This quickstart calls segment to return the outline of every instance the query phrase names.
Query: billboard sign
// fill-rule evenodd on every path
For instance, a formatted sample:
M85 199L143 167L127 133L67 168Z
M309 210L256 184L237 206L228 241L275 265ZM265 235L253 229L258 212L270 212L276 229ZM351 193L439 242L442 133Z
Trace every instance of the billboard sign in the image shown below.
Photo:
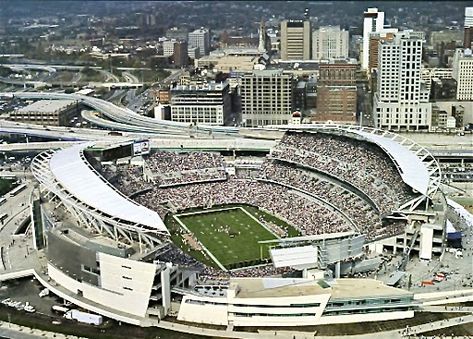
M141 140L139 141L135 141L133 144L133 156L143 155L151 153L150 152L150 141L148 140Z

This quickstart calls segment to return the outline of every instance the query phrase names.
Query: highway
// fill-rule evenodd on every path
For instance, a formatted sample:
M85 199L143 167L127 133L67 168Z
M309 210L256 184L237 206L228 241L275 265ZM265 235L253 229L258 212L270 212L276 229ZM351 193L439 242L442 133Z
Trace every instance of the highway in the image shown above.
M240 151L254 151L267 152L276 145L276 141L266 140L240 139L230 138L220 139L216 143L214 139L193 139L182 137L170 138L154 137L150 139L150 145L152 149L185 150L229 151L233 150ZM4 144L0 144L0 152L21 152L38 151L63 148L70 146L80 141L57 142L59 141L51 141L47 142L19 143ZM130 141L132 138L115 139L113 142L102 140L95 140L97 146L102 147L115 143Z
M135 132L121 132L121 135L110 135L108 130L83 128L76 128L57 126L45 126L15 122L4 120L0 120L0 134L12 134L25 135L51 139L56 139L66 141L92 141L103 140L112 142L115 141L144 138L156 137L157 133L147 133L142 130ZM182 134L175 134L181 137L186 136Z
M155 136L158 134L161 136L166 136L171 137L187 135L192 131L188 128L186 133L184 130L177 131L175 130L170 130L166 128L161 129L144 127L129 125L122 123L112 121L101 118L96 112L83 110L81 114L82 118L87 121L101 127L115 130L116 131L123 131L134 132L138 133L142 135L147 133L151 136Z
M159 135L164 129L167 130L187 134L191 125L184 123L160 120L140 115L129 109L117 106L111 103L101 99L76 94L72 94L45 92L11 92L9 93L0 93L0 96L15 96L22 99L64 99L75 100L83 104L96 110L109 119L126 125L123 130L128 130L135 131L137 126L154 131ZM206 134L210 133L217 134L225 134L230 135L238 133L238 129L232 127L212 126L199 126L193 128L195 134ZM110 128L114 128L113 124L110 124Z

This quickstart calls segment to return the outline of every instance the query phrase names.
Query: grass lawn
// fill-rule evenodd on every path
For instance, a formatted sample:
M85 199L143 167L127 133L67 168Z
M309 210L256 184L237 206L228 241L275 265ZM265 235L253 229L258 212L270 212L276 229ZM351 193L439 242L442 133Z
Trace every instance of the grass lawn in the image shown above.
M187 215L175 215L185 226L217 259L222 265L228 268L230 265L245 262L255 261L260 259L260 247L257 241L274 239L277 237L261 225L258 221L254 219L239 207L217 211L206 211L202 213ZM268 258L268 253L266 249L263 253L263 258Z
M451 199L458 203L464 207L471 213L473 213L473 198L465 197L452 197Z

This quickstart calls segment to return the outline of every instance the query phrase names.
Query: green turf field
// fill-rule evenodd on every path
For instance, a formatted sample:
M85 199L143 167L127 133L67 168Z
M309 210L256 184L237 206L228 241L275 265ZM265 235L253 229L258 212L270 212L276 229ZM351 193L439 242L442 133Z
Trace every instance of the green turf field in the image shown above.
M261 255L258 241L276 239L275 235L261 225L258 221L254 219L239 207L235 208L212 211L196 212L187 215L181 214L175 216L216 258L224 267L229 268L238 263L255 261L259 260ZM267 248L263 252L264 259L268 257Z

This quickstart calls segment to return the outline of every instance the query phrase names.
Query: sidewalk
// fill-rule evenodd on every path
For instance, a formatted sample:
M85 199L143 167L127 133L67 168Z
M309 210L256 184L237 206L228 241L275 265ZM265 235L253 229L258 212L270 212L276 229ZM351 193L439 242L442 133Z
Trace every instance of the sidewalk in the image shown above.
M35 339L39 337L49 338L68 339L86 339L88 338L79 337L72 335L67 335L59 333L44 331L30 328L11 323L0 321L0 336L11 338L20 339Z

